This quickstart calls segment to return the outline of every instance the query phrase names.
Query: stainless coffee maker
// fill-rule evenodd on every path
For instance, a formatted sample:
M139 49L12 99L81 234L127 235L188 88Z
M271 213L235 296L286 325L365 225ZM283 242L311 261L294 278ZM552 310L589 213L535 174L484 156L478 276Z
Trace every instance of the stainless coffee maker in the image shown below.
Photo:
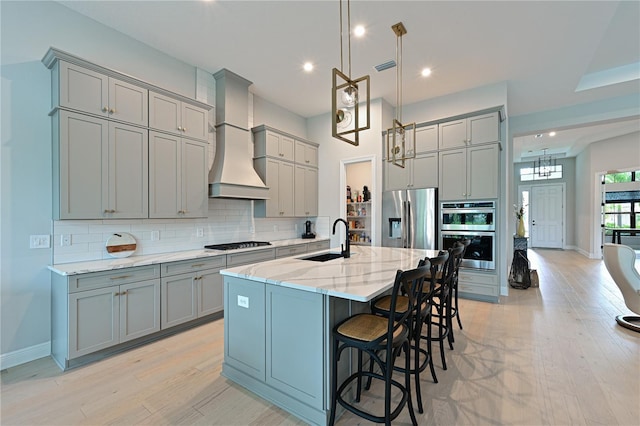
M316 234L312 232L312 222L308 220L305 223L305 233L301 235L303 239L312 239L316 237Z

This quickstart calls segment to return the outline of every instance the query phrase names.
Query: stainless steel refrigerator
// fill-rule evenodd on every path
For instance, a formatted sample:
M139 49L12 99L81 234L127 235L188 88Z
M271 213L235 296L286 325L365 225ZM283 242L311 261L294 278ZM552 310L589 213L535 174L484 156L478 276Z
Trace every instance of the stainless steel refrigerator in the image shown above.
M395 247L437 250L437 224L438 220L437 211L437 188L388 191L382 193L382 245L388 247Z

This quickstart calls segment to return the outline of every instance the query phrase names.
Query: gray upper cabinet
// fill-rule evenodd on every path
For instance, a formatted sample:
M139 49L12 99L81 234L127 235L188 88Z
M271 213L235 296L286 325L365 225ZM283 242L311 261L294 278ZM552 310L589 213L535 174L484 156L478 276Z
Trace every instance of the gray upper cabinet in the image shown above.
M206 217L208 210L208 178L207 161L208 111L210 106L56 49L50 48L42 61L52 72L52 80L53 200L53 219L102 219L177 218ZM164 140L155 132L149 132L149 127L163 131ZM150 137L154 138L150 149ZM151 148L154 157L149 157Z
M149 218L183 218L206 217L208 212L207 181L207 144L173 135L150 131L149 154Z
M406 160L404 169L384 160L384 170L385 174L384 187L384 191L404 189L438 187L438 152L431 152L418 154L415 158Z
M149 95L149 127L155 129L181 135L187 137L203 140L207 140L208 113L206 109L180 101L180 100L151 91Z
M454 200L498 198L499 144L487 144L473 147L444 151L440 153L439 180L439 199L444 200Z
M144 218L148 217L148 133L146 129L110 121L87 115L60 110L53 115L54 141L54 218L63 219Z
M318 144L300 139L263 125L252 129L254 136L254 167L261 178L269 189L269 199L256 201L255 213L256 217L300 217L317 216L318 208Z
M493 112L491 113L439 123L439 147L441 150L446 149L463 147L481 144L498 142L500 138L499 112Z
M433 125L422 127L416 129L416 153L418 154L426 152L430 152L437 151L439 147L438 142L438 124L433 124Z
M144 88L65 61L60 61L54 71L54 92L52 98L54 106L59 106L87 113L146 127L148 123L148 90Z

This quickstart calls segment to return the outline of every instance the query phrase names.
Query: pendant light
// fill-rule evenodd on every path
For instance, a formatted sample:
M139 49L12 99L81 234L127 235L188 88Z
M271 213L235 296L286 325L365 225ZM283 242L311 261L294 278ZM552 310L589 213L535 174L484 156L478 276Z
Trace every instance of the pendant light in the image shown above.
M543 154L538 159L534 161L534 174L538 174L539 177L549 177L556 167L556 160L550 155L546 155L547 148L543 148Z
M351 36L350 17L350 0L347 0L348 59L348 73L344 74L343 33L343 2L340 0L340 70L333 68L332 75L332 136L338 139L356 146L359 146L359 132L370 128L370 79L369 74L356 79L351 79L351 45L350 40Z
M387 161L392 163L397 166L404 168L406 159L415 158L415 148L416 123L404 124L402 122L402 37L408 32L401 21L391 27L396 36L396 114L391 128L387 129Z

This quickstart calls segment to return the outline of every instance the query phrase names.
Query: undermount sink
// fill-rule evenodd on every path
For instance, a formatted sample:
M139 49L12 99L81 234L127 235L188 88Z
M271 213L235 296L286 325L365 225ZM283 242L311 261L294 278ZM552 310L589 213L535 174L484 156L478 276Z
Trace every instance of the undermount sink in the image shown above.
M342 254L338 253L328 252L329 253L325 253L314 255L314 256L299 258L302 260L306 260L320 262L325 262L334 259L343 257Z

